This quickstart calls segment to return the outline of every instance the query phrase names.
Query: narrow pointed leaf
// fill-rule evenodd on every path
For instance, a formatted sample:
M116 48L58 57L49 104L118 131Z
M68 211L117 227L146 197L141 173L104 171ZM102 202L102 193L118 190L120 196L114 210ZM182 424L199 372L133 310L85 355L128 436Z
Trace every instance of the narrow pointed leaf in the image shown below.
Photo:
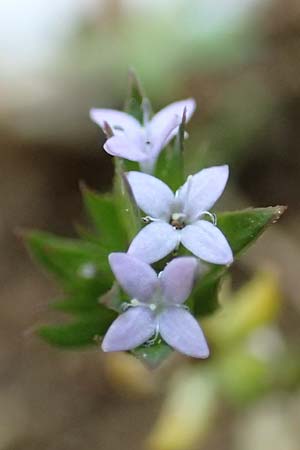
M126 237L126 232L123 225L116 205L113 196L109 194L100 194L85 187L82 190L84 203L88 214L95 227L101 243L107 249L109 253L115 251L125 251L127 246Z
M236 257L257 239L269 225L276 223L287 208L283 206L275 206L277 207L256 208L218 214L218 226L227 238L235 256ZM218 266L214 265L198 283L194 289L192 298L190 304L193 308L195 315L200 316L206 315L212 313L218 306L218 292L221 280L228 270L228 266Z
M155 176L165 182L174 192L185 182L184 175L183 153L184 147L184 137L186 117L185 110L183 116L183 117L173 144L168 146L163 152L161 152L156 165Z
M127 302L127 304L131 300L124 291L121 290L117 282L116 283L115 281L110 290L103 294L99 300L99 304L100 303L109 309L111 309L114 311L118 312L119 314L123 312L122 307L123 304Z
M84 314L88 312L93 312L97 314L101 308L99 300L97 296L93 296L79 295L75 293L71 296L63 299L56 300L49 305L51 309L79 316Z
M42 326L37 330L37 334L51 345L64 348L75 348L96 345L99 337L104 335L112 322L115 319L116 315L113 311L108 310L103 307L101 314L96 316L94 313L87 315L79 320L74 322L58 325L46 325Z
M140 82L135 72L131 69L129 72L129 88L128 97L125 103L125 111L134 117L142 124L143 122L143 107L142 107L144 96L143 90Z
M255 208L251 208L239 211L229 212L218 214L218 226L225 235L235 255L239 254L243 251L259 237L266 228L268 226L277 222L285 211L287 207L283 206L274 206L276 207Z
M123 220L123 225L126 231L128 243L133 239L141 228L141 223L142 225L139 209L136 203L130 186L124 173L124 165L122 160L118 158L114 158L115 164L115 170L114 191L116 206Z
M86 295L93 296L99 296L111 287L113 277L108 264L107 257L107 253L99 246L81 240L58 237L52 234L38 231L30 231L25 234L25 241L34 259L42 265L46 270L60 281L64 288L69 291L84 291Z

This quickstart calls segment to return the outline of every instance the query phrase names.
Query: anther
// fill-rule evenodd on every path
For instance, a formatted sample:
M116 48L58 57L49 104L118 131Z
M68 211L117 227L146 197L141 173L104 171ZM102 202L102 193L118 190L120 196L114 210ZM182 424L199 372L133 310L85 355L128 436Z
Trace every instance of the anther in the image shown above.
M185 225L186 215L182 213L173 213L171 217L171 219L170 223L173 227L177 229L181 229L184 228Z

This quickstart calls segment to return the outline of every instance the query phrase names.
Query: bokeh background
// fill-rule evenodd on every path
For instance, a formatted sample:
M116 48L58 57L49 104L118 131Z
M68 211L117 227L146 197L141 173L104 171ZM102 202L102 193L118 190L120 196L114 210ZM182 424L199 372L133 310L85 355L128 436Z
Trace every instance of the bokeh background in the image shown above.
M299 450L300 392L299 388L300 236L300 4L297 0L42 0L0 0L0 199L1 207L0 230L0 450L75 450L79 449L110 450L125 449L184 450L190 448L212 450ZM228 162L231 168L229 188L220 205L221 209L237 209L244 206L289 205L288 213L234 266L231 284L225 289L238 296L241 283L251 281L247 295L254 298L255 311L249 310L246 315L260 314L259 296L280 305L280 314L271 313L272 319L254 321L243 336L246 345L231 355L229 343L219 363L197 364L175 355L157 371L149 372L127 355L103 356L99 350L80 352L61 352L40 341L34 334L35 325L48 320L47 303L60 292L54 282L45 277L30 260L17 230L23 228L38 228L74 237L74 224L85 222L78 185L80 180L101 191L109 190L112 180L112 161L101 149L104 137L87 115L91 106L121 109L126 93L128 67L135 68L155 108L159 109L169 102L191 96L196 97L198 109L189 126L190 137L186 150L188 171L192 172L196 160L202 157L203 165ZM225 374L221 389L210 388L217 371ZM259 368L270 362L274 379Z

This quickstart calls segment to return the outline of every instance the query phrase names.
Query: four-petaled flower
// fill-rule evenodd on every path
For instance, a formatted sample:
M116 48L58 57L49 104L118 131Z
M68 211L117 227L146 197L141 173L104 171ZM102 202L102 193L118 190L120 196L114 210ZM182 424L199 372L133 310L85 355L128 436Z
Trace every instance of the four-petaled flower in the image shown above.
M183 304L190 294L198 271L198 263L195 257L181 257L173 259L158 276L154 270L146 263L132 256L122 253L113 253L108 257L113 272L120 285L132 298L127 310L114 321L108 330L102 342L102 349L107 352L112 351L124 351L133 349L146 342L154 335L160 334L164 341L177 351L196 358L205 358L209 356L209 350L203 333L198 323Z
M175 195L165 183L150 175L133 171L126 174L138 206L148 215L145 219L151 222L142 229L133 240L129 248L128 253L150 264L161 259L178 247L180 243L196 256L207 262L217 264L230 264L233 260L232 251L225 237L215 224L202 219L206 216L213 217L209 210L221 195L225 187L228 177L228 165L207 168L188 178L184 185L176 191Z
M180 123L182 119L184 109L186 108L186 120L188 121L192 115L196 107L194 99L188 99L172 103L157 113L149 121L149 114L146 108L144 108L144 122L143 126L132 116L124 112L110 109L91 109L90 114L91 119L105 131L106 124L108 124L113 132L113 136L108 139L104 145L105 151L111 155L121 157L130 160L139 162L141 167L144 172L152 173L155 163L160 152L176 134Z

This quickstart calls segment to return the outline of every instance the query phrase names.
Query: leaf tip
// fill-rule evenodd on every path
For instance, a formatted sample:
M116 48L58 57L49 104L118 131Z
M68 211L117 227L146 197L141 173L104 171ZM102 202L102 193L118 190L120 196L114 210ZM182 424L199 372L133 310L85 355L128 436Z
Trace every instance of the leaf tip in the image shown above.
M278 205L274 207L274 213L272 217L271 222L273 224L277 222L285 212L288 208L288 206L286 205Z
M135 85L138 89L141 94L142 92L142 88L141 83L139 79L136 71L134 67L132 66L130 66L128 70L128 76L129 84L130 86Z

